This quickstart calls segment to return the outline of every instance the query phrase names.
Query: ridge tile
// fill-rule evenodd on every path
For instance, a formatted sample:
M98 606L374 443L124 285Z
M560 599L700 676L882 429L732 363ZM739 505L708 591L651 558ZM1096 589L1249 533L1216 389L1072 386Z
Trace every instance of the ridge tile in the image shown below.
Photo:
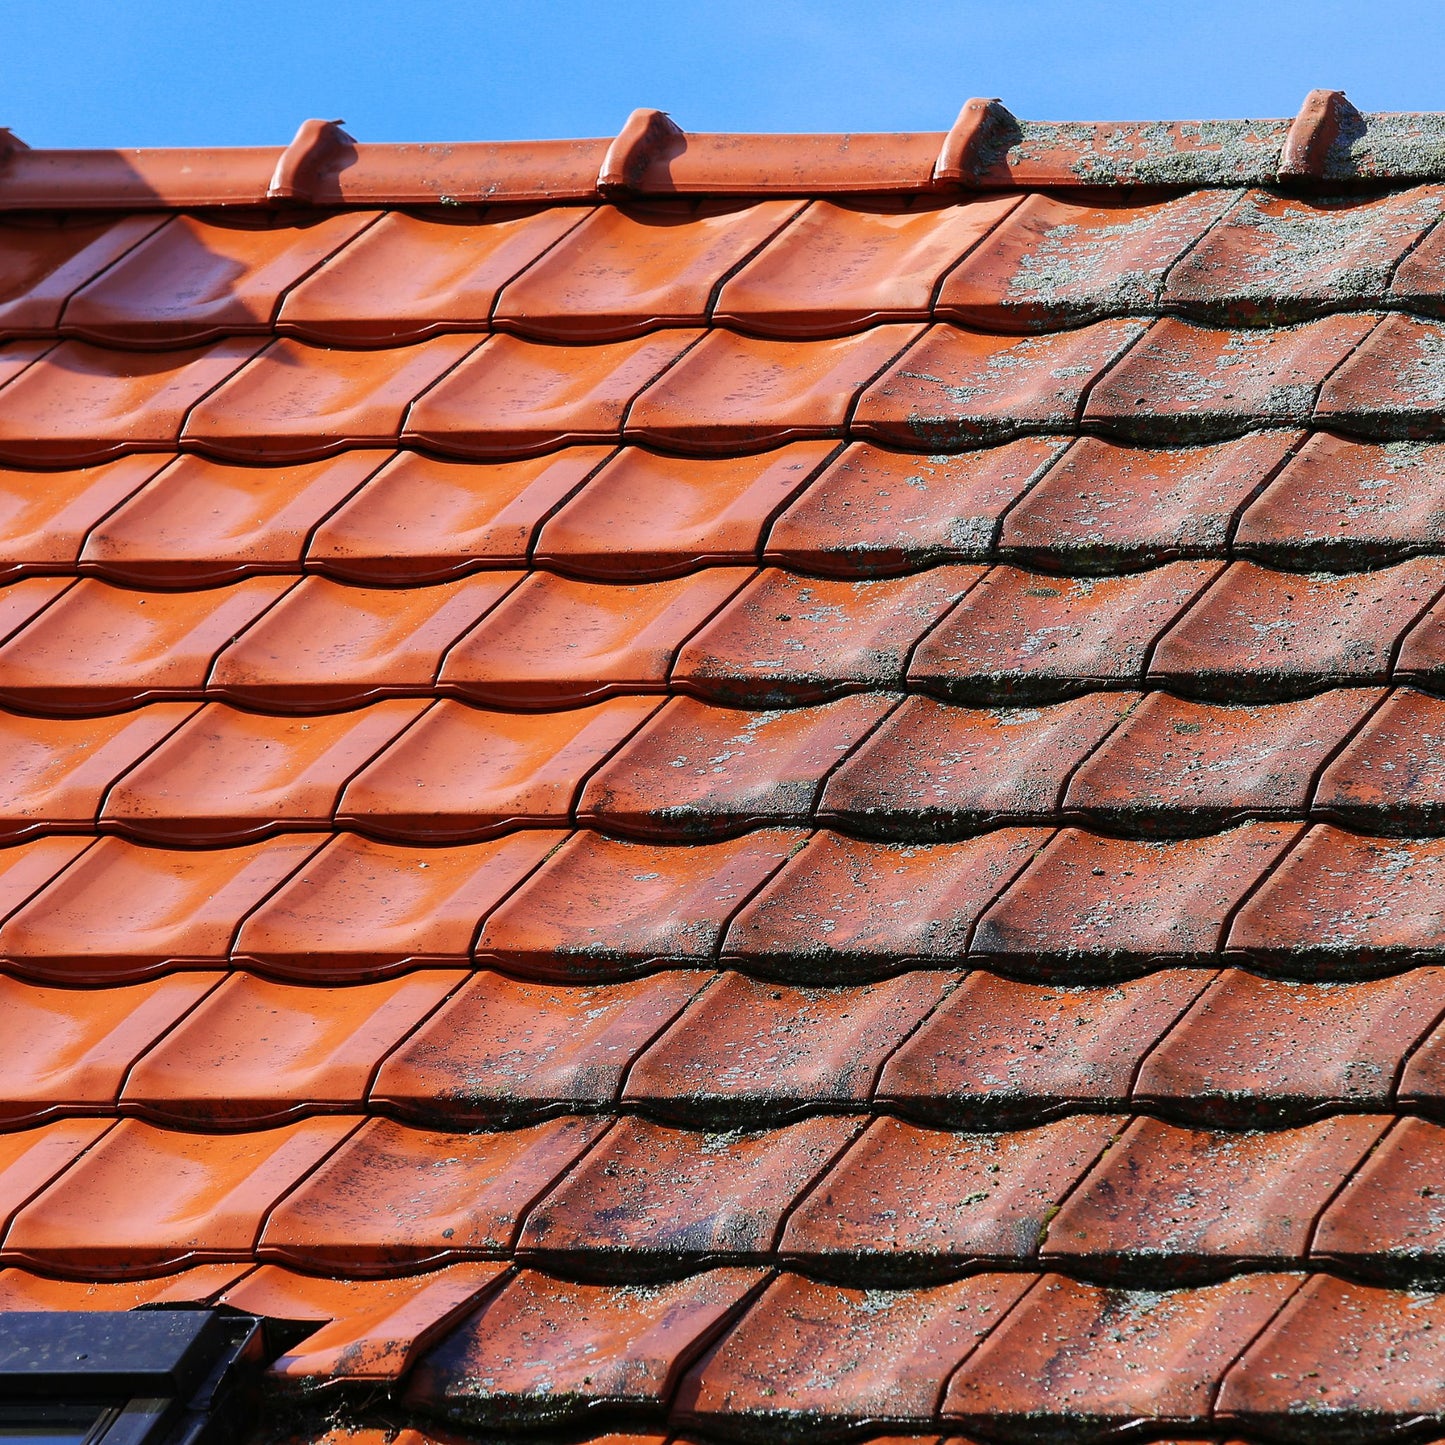
M224 1130L239 1127L266 1127L310 1113L361 1112L378 1062L465 979L465 974L438 970L415 972L383 982L328 989L280 984L245 973L233 973L136 1061L125 1080L121 1109L173 1127Z
M557 244L504 287L494 313L495 326L538 339L573 343L614 340L665 327L705 327L718 284L797 214L801 203L789 199L748 203L731 200L680 201L651 199L597 207Z
M873 199L863 203L814 200L722 287L713 315L714 323L774 337L817 337L847 333L889 322L929 319L934 294L942 277L1020 203L1018 195L1000 197Z
M361 347L398 345L441 333L486 330L500 288L574 228L586 211L563 207L496 207L456 218L391 210L291 289L281 302L276 330L322 345Z

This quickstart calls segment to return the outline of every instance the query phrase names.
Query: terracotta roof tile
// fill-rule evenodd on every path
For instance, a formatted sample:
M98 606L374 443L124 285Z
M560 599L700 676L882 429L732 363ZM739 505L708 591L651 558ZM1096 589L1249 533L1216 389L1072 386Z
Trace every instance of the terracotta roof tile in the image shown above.
M1058 439L1024 438L1001 446L949 456L888 451L863 442L850 445L776 520L768 533L765 560L807 572L863 577L905 571L937 562L981 560L990 554L1002 515L1056 460L1066 444Z
M532 709L588 702L621 692L663 692L678 649L755 574L744 568L713 568L679 578L637 585L579 582L542 572L531 573L487 619L448 654L440 679L444 685L478 701ZM0 649L0 691L4 680L4 652Z
M834 451L828 442L803 442L751 457L683 460L629 447L621 451L542 527L534 555L537 563L584 576L618 580L673 575L708 566L757 563L769 521L802 489Z
M855 1109L869 1100L883 1064L947 994L957 975L920 971L857 987L798 988L773 985L729 972L698 997L632 1065L623 1096L628 1103L662 1115L700 1124L718 1120L780 1119L822 1107Z
M942 1276L976 1263L1012 1266L1035 1257L1060 1202L1112 1140L1124 1122L1116 1116L1087 1113L1033 1129L996 1133L952 1133L922 1128L893 1118L878 1118L790 1215L781 1248L790 1261L851 1283L870 1276L891 1284Z
M1155 1044L1139 1068L1135 1088L1138 1099L1171 1115L1236 1125L1312 1117L1334 1109L1384 1111L1389 1105L1401 1064L1445 1010L1445 973L1428 966L1380 979L1348 983L1295 982L1230 969L1219 976L1168 1034Z
M185 1128L260 1127L309 1113L361 1112L378 1063L464 981L457 972L430 969L395 979L334 990L279 984L245 973L234 973L131 1065L121 1098L124 1109L155 1121Z
M617 841L589 832L574 833L535 875L486 921L477 943L477 957L535 977L570 979L624 976L662 960L689 963L713 958L729 918L785 861L805 837L798 829L773 828L700 847Z
M159 1129L137 1120L122 1120L15 1216L0 1246L0 1259L37 1266L59 1274L106 1276L153 1273L158 1269L251 1257L267 1210L355 1128L357 1120L317 1118L251 1134L218 1136ZM143 1191L134 1186L141 1177L149 1182Z
M1222 321L1245 325L1279 324L1326 312L1384 305L1395 270L1439 217L1443 194L1439 187L1426 186L1366 199L1320 199L1252 191L1241 197L1229 211L1170 271L1162 301Z
M1028 984L982 972L972 973L886 1063L877 1086L877 1099L915 1117L944 1123L994 1127L1014 1121L1036 1121L1078 1110L1118 1110L1126 1106L1141 1061L1204 990L1215 975L1199 969L1161 969L1140 978L1102 986Z
M342 833L333 838L283 887L247 918L236 939L236 960L285 977L356 982L420 964L465 964L480 923L558 846L559 834L535 830L468 846L423 849L377 842Z
M1441 377L1439 357L1445 334L1439 322L1395 314L1385 317L1367 340L1362 337L1356 353L1322 386L1315 417L1325 427L1392 438L1428 437L1436 433L1445 421L1445 377Z
M255 1268L249 1263L199 1265L176 1273L143 1280L105 1281L56 1280L14 1267L0 1271L0 1309L24 1311L43 1310L103 1310L131 1309L143 1305L208 1305L228 1287Z
M723 953L749 969L814 983L829 978L852 979L892 972L909 960L946 965L963 956L979 917L1049 837L1044 829L1009 828L960 842L929 845L859 841L828 832L818 834L742 909L729 927Z
M1027 1288L1027 1276L984 1274L931 1289L890 1291L845 1289L788 1275L774 1281L747 1315L695 1365L677 1393L681 1416L717 1430L782 1439L817 1422L834 1434L868 1425L924 1421L934 1417L940 1395L958 1361L968 1356ZM766 1378L760 1378L754 1363L764 1351L770 1363Z
M1392 692L1319 777L1314 802L1320 813L1368 831L1439 832L1444 813L1445 757L1440 744L1445 717L1445 703L1428 695L1408 688Z
M639 1269L694 1270L731 1259L767 1254L775 1248L789 1210L859 1134L861 1120L822 1116L767 1131L710 1133L671 1128L635 1118L625 1118L530 1212L518 1243L523 1256L554 1267L626 1277Z
M564 826L572 816L585 779L606 763L661 705L656 697L614 697L597 704L557 713L539 714L486 711L447 699L434 703L422 718L401 733L347 783L335 819L343 825L392 838L443 843L484 837L521 825Z
M718 1269L660 1285L567 1284L529 1271L514 1277L419 1365L406 1394L408 1403L469 1424L553 1424L577 1419L598 1406L656 1408L668 1402L690 1357L754 1292L765 1276L756 1269Z
M726 201L653 201L600 207L585 217L564 239L505 286L495 312L496 325L540 339L562 341L612 340L665 326L705 325L721 281L769 240L800 209L795 201L762 201L748 206Z
M403 451L391 460L350 500L322 520L311 535L306 550L306 566L347 581L400 584L440 581L483 567L524 566L542 521L612 454L605 448L580 447L542 457L490 464L457 463Z
M793 342L755 338L724 330L712 330L638 398L627 417L627 439L647 445L695 453L760 448L800 439L839 436L854 413L856 399L873 378L921 335L920 327L892 323L837 340Z
M65 333L99 344L153 348L190 345L234 335L268 333L283 293L374 221L376 213L356 212L316 217L300 223L258 224L249 216L204 219L177 214L74 294L65 306L62 322Z
M1005 441L1022 433L1070 431L1080 421L1087 398L1101 375L1144 335L1144 323L1130 319L1104 322L1043 337L1018 337L962 330L950 325L935 325L863 394L856 407L854 432L910 449L944 450Z
M113 350L68 340L53 349L4 386L4 416L0 418L0 459L13 463L50 466L79 465L102 461L129 452L174 447L195 404L242 368L265 344L257 338L238 338L191 349L145 352ZM0 381L6 370L0 360Z
M947 272L1019 204L1019 197L1001 196L940 203L923 201L848 203L816 200L721 288L713 321L772 336L815 337L842 334L885 322L928 319L939 282Z
M1104 197L1104 204L1070 201L1034 193L946 278L938 298L938 312L955 320L989 329L1044 330L1073 326L1107 315L1152 310L1159 302L1168 271L1223 213L1233 199L1228 192L1199 191L1143 206Z
M329 828L345 782L415 720L426 704L418 700L395 700L348 713L303 719L267 717L212 704L176 727L188 710L184 705L162 705L119 717L59 724L72 733L118 732L117 722L130 723L128 748L152 749L133 766L104 764L113 781L106 791L102 821L134 837L153 842L208 843L236 842L270 833ZM73 788L82 781L72 775L64 780ZM91 766L99 773L104 750Z
M0 1227L7 1227L20 1209L89 1149L112 1127L113 1121L101 1118L74 1118L48 1123L38 1128L0 1133Z
M893 695L852 694L815 707L755 712L716 707L685 697L674 698L594 772L582 792L577 815L580 824L630 836L680 839L712 836L764 826L811 823L824 779L849 757L897 703Z
M606 1122L571 1116L496 1134L427 1133L382 1118L368 1121L282 1201L267 1218L257 1257L285 1261L309 1271L408 1270L457 1258L504 1255L514 1244L523 1216L605 1131Z
M983 575L981 567L938 567L905 577L872 580L816 579L767 568L682 647L671 673L674 684L718 702L740 705L791 705L865 687L901 688L910 657L919 641Z
M8 1125L33 1122L52 1115L114 1109L130 1069L143 1054L219 983L221 974L177 973L130 987L78 990L33 985L0 976L0 1008L10 1025L7 1046L0 1060L0 1115Z
M501 287L575 227L587 212L568 208L517 208L504 206L451 218L391 211L289 290L279 308L278 329L324 345L361 346L395 345L442 333L486 329Z
M371 1102L419 1122L526 1118L566 1111L588 1111L613 1103L634 1060L710 979L704 972L664 971L640 979L585 986L521 982L481 969L382 1063L371 1090Z
M909 841L951 837L999 822L1053 819L1060 809L1070 779L1132 712L1139 700L1134 693L1094 693L1045 707L965 708L918 696L909 697L833 771L822 797L822 816L849 829Z
M505 335L493 336L409 408L403 435L406 441L453 455L484 458L528 455L568 444L618 441L625 418L636 412L635 399L657 375L669 369L703 334L697 331L669 330L631 340L575 348L540 344Z
M79 558L81 568L114 581L144 586L209 585L257 572L298 572L312 531L378 469L390 454L359 450L320 462L279 468L227 465L181 455L122 505L90 529Z

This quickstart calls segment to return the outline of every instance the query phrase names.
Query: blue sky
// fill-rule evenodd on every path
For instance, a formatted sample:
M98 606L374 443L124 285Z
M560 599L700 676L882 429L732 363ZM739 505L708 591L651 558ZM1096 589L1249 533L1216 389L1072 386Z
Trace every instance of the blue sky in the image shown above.
M670 4L630 0L295 0L7 0L0 15L0 122L36 147L283 143L305 117L342 118L361 140L465 140L613 134L634 105L658 105L691 130L944 129L970 95L998 95L1019 116L1038 119L1181 118L1292 114L1312 86L1343 88L1361 109L1445 109L1445 0L832 0L670 0Z

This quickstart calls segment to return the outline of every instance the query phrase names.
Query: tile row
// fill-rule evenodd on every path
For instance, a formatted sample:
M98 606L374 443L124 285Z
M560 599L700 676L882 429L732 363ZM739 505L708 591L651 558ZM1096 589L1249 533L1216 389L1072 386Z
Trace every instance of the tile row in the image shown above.
M931 456L886 450L869 443L796 442L768 452L728 458L676 457L637 448L575 447L538 458L489 463L446 461L411 452L360 450L286 467L224 463L189 454L144 453L63 472L0 469L1 576L82 573L133 586L207 586L259 573L317 572L348 583L442 582L479 569L539 567L586 579L641 581L721 566L775 565L807 573L866 579L948 562L1009 561L1057 572L1115 571L1186 557L1240 558L1301 571L1366 567L1445 549L1445 442L1362 443L1329 433L1280 430L1202 446L1150 450L1097 438L1028 438L960 454Z
M515 1259L575 1278L642 1282L729 1264L779 1264L843 1283L894 1286L958 1277L981 1268L1024 1269L1041 1263L1077 1277L1150 1286L1202 1282L1247 1269L1310 1266L1401 1285L1437 1281L1445 1271L1445 1227L1438 1204L1445 1128L1416 1117L1337 1115L1292 1128L1241 1132L1182 1127L1152 1118L1085 1113L1010 1132L951 1132L884 1117L820 1115L766 1130L697 1131L637 1118L562 1117L497 1133L432 1132L382 1118L312 1117L256 1133L203 1134L159 1128L140 1120L68 1119L0 1136L0 1262L88 1280L255 1259L340 1278L407 1273L469 1259Z
M1275 324L1328 312L1387 306L1441 313L1441 187L1420 186L1371 196L1318 201L1263 191L1199 190L1138 204L1130 197L1057 198L1040 194L938 199L924 196L861 201L653 201L614 206L493 207L382 213L130 216L117 220L27 218L4 226L8 266L0 276L0 336L62 335L127 347L186 345L224 336L279 332L343 348L393 344L446 332L496 329L557 342L631 337L660 327L720 324L775 337L832 337L890 321L944 319L1002 331L1057 330L1125 312L1175 311L1247 325Z
M346 1114L383 1116L429 1130L514 1127L560 1116L634 1115L691 1129L759 1128L827 1114L889 1114L937 1128L1003 1129L1038 1125L1067 1115L1143 1113L1202 1128L1282 1127L1333 1114L1445 1113L1445 969L1430 965L1367 981L1296 983L1238 969L1166 968L1112 984L1039 984L987 972L913 972L866 984L805 988L694 968L595 985L517 979L497 972L429 969L345 988L282 983L250 973L179 972L138 984L77 989L0 976L0 1004L15 1027L0 1066L0 1123L17 1129L55 1119L92 1134L117 1113L177 1130L251 1129Z
M634 1421L623 1433L592 1437L598 1445L664 1445L664 1438L818 1439L894 1427L918 1445L938 1445L937 1432L977 1431L987 1438L1050 1442L1123 1429L1263 1435L1270 1439L1383 1438L1406 1426L1439 1429L1444 1413L1433 1381L1445 1364L1445 1297L1294 1273L1252 1273L1202 1287L1145 1291L1077 1281L1061 1274L985 1273L927 1289L859 1289L759 1269L722 1268L655 1286L568 1283L534 1271L477 1262L403 1280L320 1281L271 1265L231 1273L205 1266L138 1284L66 1285L16 1268L0 1272L0 1308L117 1308L127 1303L217 1303L321 1326L270 1367L274 1386L391 1387L412 1419L448 1420L460 1427L567 1428L599 1417ZM380 1445L394 1435L334 1428L319 1436L330 1445ZM401 1431L398 1445L431 1445L434 1425Z
M673 842L730 837L759 828L823 826L853 835L917 843L956 840L998 826L1078 824L1125 835L1180 836L1222 829L1249 819L1334 821L1364 833L1429 835L1445 831L1445 701L1420 691L1349 687L1277 704L1201 703L1166 693L1101 692L1038 707L970 708L920 696L857 692L828 703L762 711L725 708L691 698L619 697L557 713L498 712L450 700L396 699L342 713L293 717L249 713L223 704L161 703L102 717L50 718L0 713L0 746L9 766L0 783L0 839L102 830L153 843L224 845L275 834L340 828L383 839L426 844L478 841L520 828L585 828L612 836Z
M1219 329L1171 318L1103 320L1072 331L1022 337L893 322L839 340L801 341L758 338L727 330L670 329L627 340L567 347L506 336L449 335L379 351L337 351L290 339L233 338L177 351L123 351L77 341L0 344L0 461L61 468L175 446L236 462L301 462L352 449L410 445L452 456L502 459L622 441L704 456L754 451L801 440L849 437L928 453L998 444L1019 436L1093 431L1161 445L1218 440L1263 427L1317 427L1386 440L1433 436L1445 418L1437 359L1445 332L1440 320L1367 311L1269 329Z
M734 963L760 976L823 983L892 974L908 966L946 967L964 958L1045 979L1124 975L1162 961L1203 965L1224 956L1292 976L1347 978L1434 961L1445 948L1445 840L1367 836L1324 824L1248 822L1214 835L1170 840L1106 836L1074 828L1001 828L953 843L888 843L800 829L765 828L725 841L679 845L614 839L591 831L524 830L479 843L424 847L379 842L354 834L288 834L236 847L171 849L115 837L48 836L0 848L0 962L25 977L72 984L137 980L178 968L236 965L299 981L361 982L417 967L495 964L522 977L610 981L662 966Z
M1445 557L1418 557L1367 573L1285 573L1246 562L1178 561L1145 571L1105 577L1060 577L1009 566L944 565L911 575L867 581L804 577L776 568L715 567L681 577L637 584L585 582L547 572L493 571L425 587L368 587L319 577L257 577L202 591L139 590L88 578L34 577L0 588L0 705L42 714L101 714L147 702L226 699L257 710L312 713L443 691L498 708L543 712L626 694L675 690L733 707L788 707L862 690L913 690L964 703L1039 703L1100 689L1165 688L1179 694L1227 702L1298 697L1332 687L1414 682L1438 689L1445 681Z

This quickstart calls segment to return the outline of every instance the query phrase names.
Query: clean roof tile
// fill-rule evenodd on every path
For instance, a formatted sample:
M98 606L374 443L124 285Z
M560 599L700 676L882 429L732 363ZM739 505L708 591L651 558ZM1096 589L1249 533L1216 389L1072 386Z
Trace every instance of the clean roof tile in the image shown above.
M789 706L863 688L901 688L914 645L984 574L980 566L943 566L909 576L871 580L802 577L776 568L767 568L681 648L671 674L674 685L721 703L749 706Z
M592 976L614 978L664 959L689 963L711 959L729 918L779 868L805 835L799 830L774 827L731 840L691 846L623 842L588 832L576 833L486 921L477 944L477 958L532 976L577 979Z
M258 572L299 572L308 538L318 523L356 490L387 458L390 453L359 450L320 462L282 467L236 466L187 455L177 458L129 500L92 529L79 556L83 569L126 584L204 586Z
M247 918L235 942L238 961L281 976L305 980L359 982L423 964L466 964L480 922L557 846L560 834L533 830L482 843L446 848L419 848L380 843L347 834L336 835L296 876Z
M566 207L528 208L503 206L456 218L391 211L287 293L279 311L278 329L324 345L359 346L395 345L444 332L485 330L500 288L568 232L586 212Z
M735 458L685 459L663 456L634 447L624 448L542 527L534 553L537 564L584 576L633 581L688 572L707 566L756 563L768 521L791 500L832 453L831 442L803 442L758 455Z
M314 836L284 835L265 842L234 848L199 851L147 847L105 836L0 928L0 952L17 971L43 980L66 983L121 983L179 968L225 965L240 920L314 853L321 841Z
M4 415L0 419L0 458L20 463L57 466L99 462L126 452L169 448L176 444L189 414L200 400L243 367L264 344L256 338L235 338L198 348L157 352L118 351L67 340L6 385Z
M81 579L54 605L0 649L0 697L30 709L75 713L103 712L142 702L200 696L214 657L295 584L292 578L258 576L221 589L197 592L145 592L120 588L92 579Z
M124 1109L158 1122L213 1132L240 1126L265 1126L311 1113L363 1112L368 1085L380 1060L466 977L454 971L417 971L389 981L328 989L279 984L244 973L233 974L133 1065L121 1096Z
M681 839L719 835L759 826L810 823L824 780L896 704L890 694L852 694L817 707L755 712L716 707L685 697L674 698L591 775L582 794L577 815L579 824L630 836Z
M460 457L503 458L547 451L567 444L616 442L637 395L668 368L700 337L698 331L669 330L630 340L574 347L534 343L508 335L494 336L409 409L404 436L407 441Z
M112 1126L113 1120L101 1118L76 1118L53 1122L34 1129L0 1132L0 1228L6 1227L18 1211L97 1141Z
M212 1303L221 1292L254 1269L250 1262L198 1266L148 1279L95 1281L53 1279L15 1268L0 1270L0 1309L24 1311L127 1310L142 1305L204 1305Z
M942 450L997 443L1025 433L1074 431L1092 387L1145 333L1145 322L1130 319L1104 322L1043 337L1018 337L963 330L951 325L935 325L861 396L853 420L851 433L908 448Z
M843 761L826 783L819 817L849 829L909 841L953 837L1001 821L1052 820L1059 810L1067 780L1138 704L1137 694L1121 692L1094 693L1041 708L966 709L919 696L911 696Z
M933 971L917 971L858 987L785 988L729 972L702 994L633 1065L622 1097L628 1104L691 1123L725 1122L737 1128L752 1120L779 1120L824 1108L858 1108L868 1103L881 1066L956 983L957 975Z
M1067 443L1061 439L1025 438L1000 446L948 456L889 451L866 443L852 443L774 523L768 535L764 559L807 572L861 577L910 570L940 561L981 561L991 554L999 521L1012 505L1059 458Z
M355 1119L310 1119L259 1133L213 1135L163 1130L135 1120L123 1120L17 1215L5 1237L3 1256L58 1273L119 1276L250 1257L268 1209L356 1127Z
M397 442L411 402L453 369L477 345L475 336L450 335L387 351L353 351L312 347L286 337L271 343L265 352L190 410L182 438L188 447L240 461L288 462L323 456L348 448L389 446Z
M576 342L611 340L663 327L705 326L718 284L797 212L798 201L777 200L746 204L728 200L645 200L596 208L556 246L505 287L495 311L495 325L544 340Z
M502 1122L560 1112L586 1112L613 1103L633 1060L713 976L698 971L664 971L641 979L586 986L526 983L481 969L382 1064L371 1092L371 1104L420 1122L453 1124L480 1120Z
M848 980L894 972L906 961L919 960L936 966L954 963L964 955L978 917L1028 862L1049 836L1045 829L1006 828L964 842L929 845L882 844L821 832L739 913L728 930L723 956L741 960L744 967L809 982Z
M945 279L936 307L940 315L990 329L1047 330L1076 325L1110 314L1155 311L1169 268L1209 229L1238 193L1201 189L1166 201L1132 205L1127 198L1090 204L1034 193Z
M353 705L389 695L430 693L448 649L514 589L524 574L514 571L484 572L424 588L363 587L320 577L304 577L284 600L246 634L219 652L207 682L207 691L253 706L314 711L328 707ZM0 686L3 690L3 657L0 653Z
M1016 195L937 201L915 198L841 203L817 199L721 288L713 321L766 335L808 337L836 335L891 321L927 320L940 278L1020 203Z
M1338 314L1296 326L1249 330L1212 329L1167 316L1155 321L1142 341L1091 391L1083 420L1134 439L1167 443L1208 440L1242 433L1261 426L1298 426L1310 420L1329 377L1367 337L1379 318L1373 315Z
M543 572L532 572L497 609L449 653L440 678L444 686L481 702L532 709L595 701L618 692L662 692L679 647L755 574L746 568L712 568L683 577L635 585L580 582ZM4 652L0 649L0 695L4 690Z
M1171 1116L1238 1127L1306 1118L1336 1110L1388 1110L1401 1063L1445 1010L1445 970L1419 967L1391 977L1351 983L1297 982L1267 978L1239 970L1226 970L1151 1052L1139 1070L1135 1088L1137 1099Z
M725 330L714 330L639 397L628 416L626 433L629 440L691 453L762 448L800 439L841 436L859 394L867 384L922 333L920 326L882 325L854 336L828 341L788 342L749 337Z
M268 332L285 291L376 220L377 212L356 211L309 218L301 222L263 213L259 225L254 214L198 216L177 214L69 299L62 318L64 333L103 344L148 347L184 345L235 335Z
M358 773L346 787L336 817L338 824L398 839L443 842L482 837L522 825L563 826L569 821L583 782L659 708L657 697L616 697L591 706L543 714L483 711L449 699L436 702L425 716Z
M1149 571L1106 577L1061 577L1003 566L993 568L953 612L919 644L909 667L909 682L931 692L969 702L1044 701L1100 687L1140 687L1154 642L1222 571L1219 563L1181 560Z
M0 976L0 1010L7 1022L7 1043L0 1060L0 1116L7 1125L35 1121L56 1113L114 1110L126 1075L136 1060L219 982L221 975L210 973L179 973L130 987L78 989L37 986Z
M983 972L972 973L886 1064L877 1089L877 1100L911 1116L946 1123L994 1127L1052 1117L1079 1109L1096 1110L1125 1108L1140 1061L1215 976L1201 969L1162 969L1140 978L1102 986L1025 984Z
M426 704L420 700L396 700L349 713L301 719L267 717L217 705L204 708L126 773L107 791L103 821L131 835L150 841L209 844L240 841L274 832L328 828L345 782L413 721ZM159 709L141 712L143 719Z
M369 1120L280 1203L267 1219L257 1257L285 1261L306 1270L349 1274L415 1268L454 1257L509 1253L526 1212L607 1128L604 1120L573 1117L500 1133L461 1134L420 1131L382 1118Z
M1213 446L1158 449L1128 447L1096 437L1082 437L1004 519L1000 545L1024 558L1063 569L1103 569L1171 560L1183 556L1224 556L1230 543L1234 520L1302 440L1299 433L1279 431L1252 434Z

